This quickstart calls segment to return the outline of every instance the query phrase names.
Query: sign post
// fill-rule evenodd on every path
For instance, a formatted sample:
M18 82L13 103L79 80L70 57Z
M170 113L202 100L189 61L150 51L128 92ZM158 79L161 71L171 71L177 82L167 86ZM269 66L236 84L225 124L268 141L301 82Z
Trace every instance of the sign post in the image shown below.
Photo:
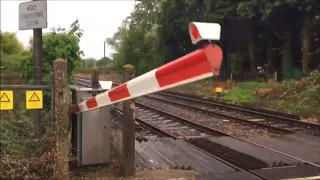
M19 30L26 30L33 29L33 56L34 72L33 70L35 83L37 85L41 85L42 77L42 63L43 59L42 38L42 28L47 28L47 0L35 0L33 1L25 2L19 4ZM35 117L35 133L38 134L40 130L41 114L39 110L36 110Z

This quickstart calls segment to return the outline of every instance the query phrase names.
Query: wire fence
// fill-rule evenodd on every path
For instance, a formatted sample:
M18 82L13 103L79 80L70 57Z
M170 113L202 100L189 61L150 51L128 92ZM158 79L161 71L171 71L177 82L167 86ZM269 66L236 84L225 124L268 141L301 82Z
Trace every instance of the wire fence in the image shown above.
M51 123L52 115L52 78L50 75L46 74L42 85L36 85L30 78L23 78L21 72L1 72L0 115L0 154L1 158L0 167L0 179L48 179L53 170L52 165L50 162L54 160L48 156L48 153L53 146L49 136L47 132L48 130L40 127L47 127L47 124ZM51 69L46 69L46 72L51 72Z

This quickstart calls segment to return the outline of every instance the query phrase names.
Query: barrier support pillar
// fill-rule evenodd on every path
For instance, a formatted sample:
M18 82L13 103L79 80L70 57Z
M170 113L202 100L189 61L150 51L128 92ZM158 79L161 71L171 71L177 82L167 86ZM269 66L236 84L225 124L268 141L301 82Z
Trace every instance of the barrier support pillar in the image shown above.
M123 103L123 117L122 146L122 153L121 170L122 176L133 176L135 173L135 112L134 114L135 107L134 100L128 100L124 102ZM130 65L131 66L124 66L125 71L124 75L124 79L125 81L129 81L130 79L134 78L135 74L135 69L134 67Z
M69 147L68 133L69 117L69 107L70 99L68 81L67 74L67 62L62 59L58 59L53 62L53 125L52 127L56 137L54 151L55 149L54 159L54 163L56 167L56 171L54 171L54 179L60 179L69 180L69 167L68 163Z

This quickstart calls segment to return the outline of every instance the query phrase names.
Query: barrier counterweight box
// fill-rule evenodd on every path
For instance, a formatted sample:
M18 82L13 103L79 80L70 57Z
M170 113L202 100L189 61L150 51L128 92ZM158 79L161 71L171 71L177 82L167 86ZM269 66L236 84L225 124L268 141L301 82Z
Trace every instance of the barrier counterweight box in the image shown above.
M76 162L77 166L92 165L103 164L110 163L111 145L111 106L106 106L81 113L76 115L72 118L72 153L75 158L76 156ZM78 103L86 100L91 98L91 93L90 88L72 88L72 97L74 103Z

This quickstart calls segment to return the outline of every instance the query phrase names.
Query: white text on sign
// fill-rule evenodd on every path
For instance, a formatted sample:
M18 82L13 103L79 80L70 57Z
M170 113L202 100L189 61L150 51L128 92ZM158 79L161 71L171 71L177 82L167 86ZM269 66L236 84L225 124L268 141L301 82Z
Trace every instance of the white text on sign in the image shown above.
M42 109L43 107L43 92L41 91L26 91L26 109Z
M0 110L12 110L13 108L13 91L0 91Z

